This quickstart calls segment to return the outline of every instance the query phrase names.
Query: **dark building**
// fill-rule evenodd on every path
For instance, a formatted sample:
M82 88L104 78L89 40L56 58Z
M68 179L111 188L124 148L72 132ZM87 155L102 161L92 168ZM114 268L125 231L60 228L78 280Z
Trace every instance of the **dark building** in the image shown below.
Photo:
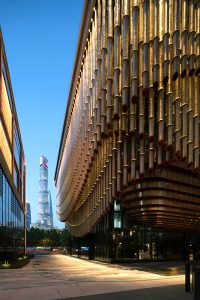
M199 126L200 110L200 1L153 1L87 0L85 4L76 57L65 117L55 175L55 181L57 189L57 213L59 220L67 223L67 227L72 236L70 251L96 259L112 261L122 259L138 260L143 259L172 259L185 258L191 251L198 258L200 250L200 165L199 156L200 130Z
M26 197L25 193L26 179L26 171L25 160L17 115L12 88L6 56L2 35L0 31L0 260L15 257L20 254L24 254L25 250L25 208L26 204L25 201Z
M26 203L26 229L30 230L31 222L31 207L29 202L27 200Z

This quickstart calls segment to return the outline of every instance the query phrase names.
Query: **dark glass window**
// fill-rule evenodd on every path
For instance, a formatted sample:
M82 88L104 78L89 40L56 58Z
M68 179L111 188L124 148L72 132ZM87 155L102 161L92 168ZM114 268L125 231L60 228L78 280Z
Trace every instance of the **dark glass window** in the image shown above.
M16 164L14 166L14 183L18 191L19 191L19 174Z
M3 173L1 169L0 170L0 237L2 236L3 220ZM1 237L0 239L1 241Z
M22 178L22 184L21 193L22 201L23 203L25 199L24 198L24 185L25 175L24 164L22 164L22 176L21 174Z
M2 67L3 75L6 87L8 97L10 105L11 110L12 112L12 103L10 90L7 76L6 69L4 64L4 60L3 63Z
M115 200L114 203L114 228L122 228L122 216L121 209L121 205L119 201Z
M118 212L114 212L114 228L122 228L122 214Z
M20 206L17 199L10 186L6 178L3 173L3 169L0 169L0 260L10 258L24 253L24 215L23 211Z
M20 161L21 151L21 147L18 133L16 125L14 123L14 154L15 158L18 168L19 170L20 168Z

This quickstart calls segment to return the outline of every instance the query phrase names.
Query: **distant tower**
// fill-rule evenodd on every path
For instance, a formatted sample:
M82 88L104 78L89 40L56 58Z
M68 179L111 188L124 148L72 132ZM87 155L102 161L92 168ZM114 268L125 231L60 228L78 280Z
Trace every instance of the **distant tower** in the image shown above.
M30 230L31 218L31 207L29 202L28 201L27 199L26 204L26 227L29 231Z
M50 227L53 228L53 215L52 204L51 193L49 189L49 199L50 213Z
M40 172L39 183L38 202L38 226L44 229L47 229L51 227L50 222L50 211L48 197L48 160L43 156L41 156L40 159Z

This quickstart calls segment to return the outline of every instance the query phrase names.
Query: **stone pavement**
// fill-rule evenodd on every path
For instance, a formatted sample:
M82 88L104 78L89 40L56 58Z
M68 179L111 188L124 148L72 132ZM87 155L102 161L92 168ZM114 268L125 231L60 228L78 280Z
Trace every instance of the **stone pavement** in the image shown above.
M136 270L133 264L127 266L123 266L104 264L79 259L61 255L50 255L48 256L37 256L31 260L29 264L21 269L9 270L0 270L0 300L38 300L79 299L86 300L92 299L96 300L105 299L121 299L125 300L132 299L137 300L149 299L192 300L192 294L184 293L184 275L174 275L170 276L148 272L139 269L139 265Z
M173 286L150 288L139 290L110 293L98 295L93 295L80 297L66 298L68 300L122 300L174 300L192 300L193 298L191 293L185 293L184 290L184 286L182 285L173 285Z

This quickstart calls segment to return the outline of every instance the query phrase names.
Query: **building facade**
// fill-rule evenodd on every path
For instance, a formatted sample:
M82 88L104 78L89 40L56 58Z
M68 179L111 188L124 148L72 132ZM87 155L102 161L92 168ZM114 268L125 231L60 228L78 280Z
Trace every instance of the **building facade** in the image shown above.
M50 220L50 209L49 202L48 179L48 159L43 156L41 156L40 159L40 169L39 182L38 201L38 227L45 229L47 229L51 227Z
M0 260L14 258L21 254L25 254L25 220L26 194L26 167L24 154L20 131L16 110L12 88L3 40L2 34L0 31Z
M50 226L53 230L54 227L53 222L53 213L52 202L51 193L49 189L49 200L50 214Z
M86 1L83 16L75 63L66 111L55 175L55 181L57 189L57 215L60 220L67 223L68 228L72 235L72 248L81 250L88 245L88 254L90 258L112 260L123 258L148 259L185 258L188 252L192 251L199 256L200 248L200 156L199 146L200 140L199 120L200 114L200 1L170 0L159 1L137 0L94 0Z
M27 200L26 202L26 229L29 230L30 230L31 224L31 206L29 202Z

